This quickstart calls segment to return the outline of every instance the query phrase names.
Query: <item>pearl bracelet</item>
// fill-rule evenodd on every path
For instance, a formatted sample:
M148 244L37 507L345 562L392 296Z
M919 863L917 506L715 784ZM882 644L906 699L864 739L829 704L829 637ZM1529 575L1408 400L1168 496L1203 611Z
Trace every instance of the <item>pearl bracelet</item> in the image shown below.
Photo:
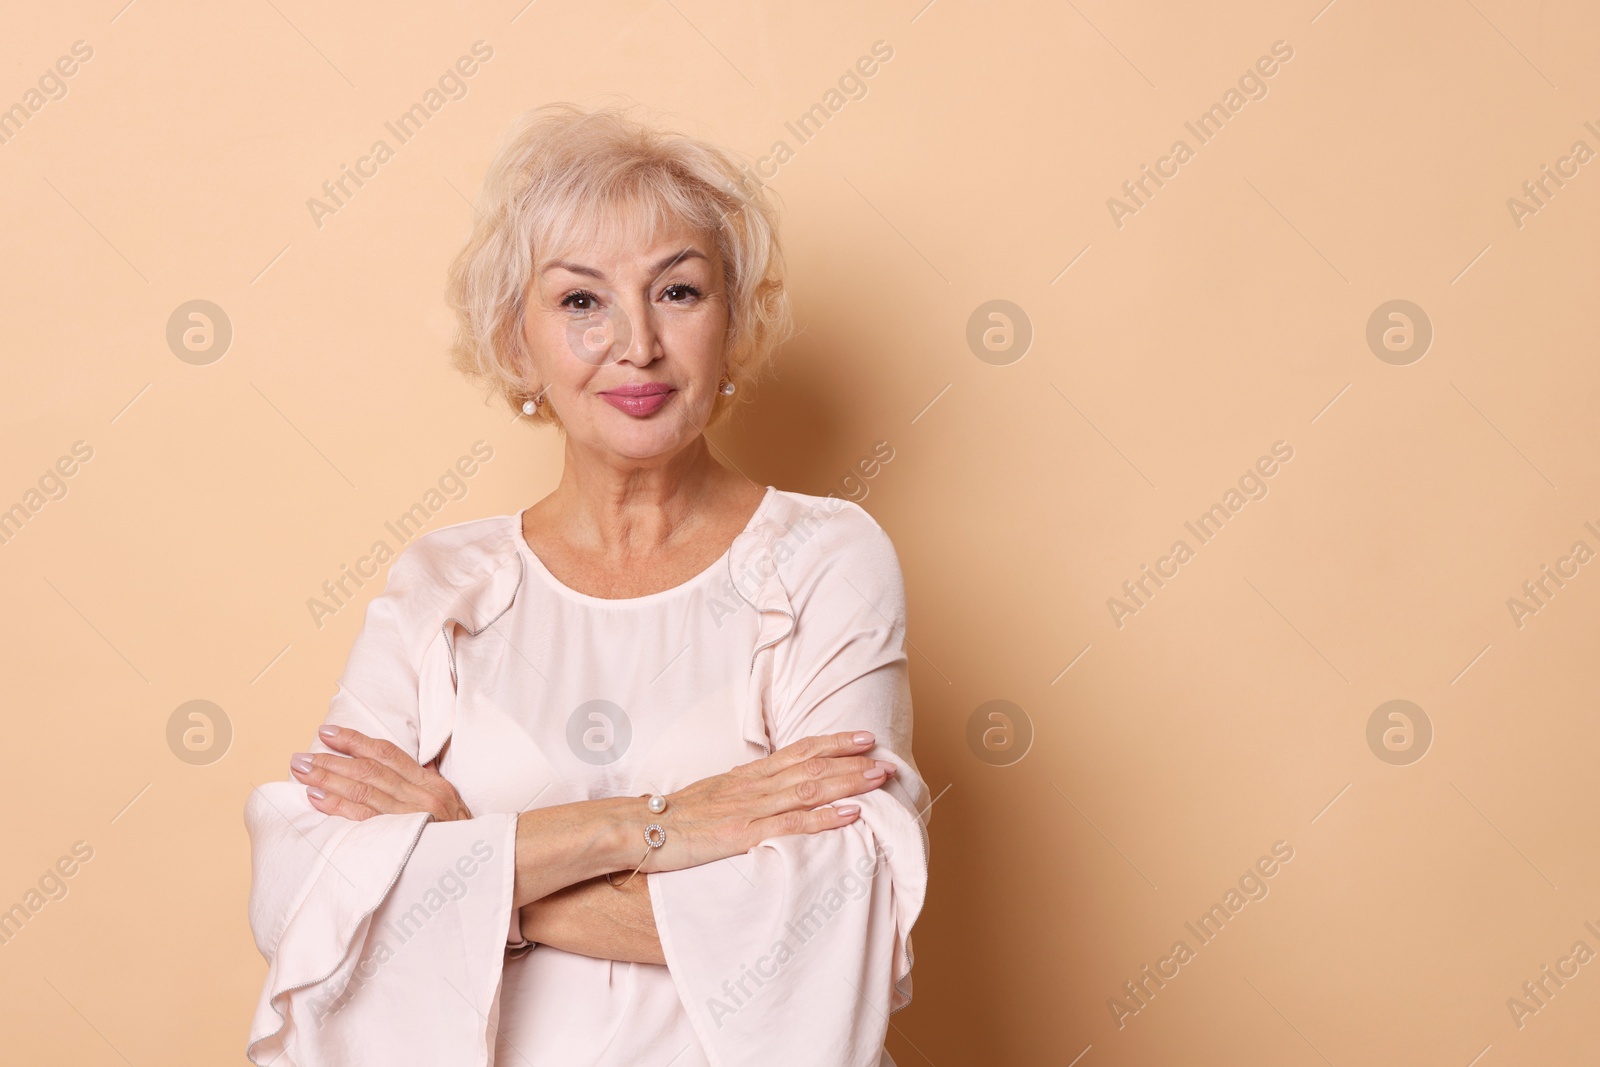
M666 840L666 831L659 823L651 823L644 829L644 837L647 848L638 865L632 873L620 883L612 881L612 872L607 872L605 876L612 888L621 889L637 874L653 850L662 847ZM656 814L666 811L667 803L665 796L654 794L645 794L649 811Z

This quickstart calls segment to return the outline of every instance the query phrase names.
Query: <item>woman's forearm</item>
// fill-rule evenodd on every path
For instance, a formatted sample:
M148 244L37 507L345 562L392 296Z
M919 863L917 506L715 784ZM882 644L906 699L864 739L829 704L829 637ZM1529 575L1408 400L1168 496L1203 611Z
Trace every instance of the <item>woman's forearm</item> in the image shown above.
M637 848L629 842L630 815L635 814L633 798L610 798L550 806L521 812L517 822L513 907L519 909L554 892L612 871L629 870L638 862Z
M522 937L569 952L601 959L665 965L665 960L655 925L645 873L640 872L619 889L607 884L605 877L589 879L551 893L520 908Z
M896 764L865 755L875 742L872 732L842 732L798 738L767 756L721 774L703 778L673 793L673 841L667 861L653 860L649 849L660 845L649 837L642 857L640 831L648 825L649 808L637 797L614 797L536 808L517 815L513 904L515 910L566 887L609 873L640 869L646 860L654 870L668 871L701 865L743 852L768 836L820 833L847 825L861 813L859 805L836 805L830 802L869 792L887 781Z

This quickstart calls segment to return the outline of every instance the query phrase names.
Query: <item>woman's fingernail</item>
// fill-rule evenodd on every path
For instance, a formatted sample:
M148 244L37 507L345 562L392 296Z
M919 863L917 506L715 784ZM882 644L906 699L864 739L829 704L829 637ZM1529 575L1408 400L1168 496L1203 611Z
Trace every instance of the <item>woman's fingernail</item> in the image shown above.
M312 786L307 789L308 795L314 799L321 800L326 799L326 793L322 788Z
M298 773L305 774L310 772L313 767L312 759L309 753L295 753L291 759L290 763L292 769Z
M884 764L884 769L887 774L892 774L897 773L897 765L890 763Z
M840 816L849 816L857 814L860 810L859 805L847 805L836 808Z
M859 732L854 734L852 739L856 744L861 745L869 744L874 742L875 738L873 734L869 732Z
M864 777L869 780L876 780L884 777L886 773L885 769L880 766L874 766L864 772Z
M327 740L331 740L337 737L339 733L339 728L332 725L323 725L318 730L318 735Z

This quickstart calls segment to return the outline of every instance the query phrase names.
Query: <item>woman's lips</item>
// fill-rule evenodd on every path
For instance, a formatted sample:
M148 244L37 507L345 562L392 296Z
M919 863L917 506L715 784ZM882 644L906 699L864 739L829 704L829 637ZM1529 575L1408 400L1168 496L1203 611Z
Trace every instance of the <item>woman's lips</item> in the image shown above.
M649 416L661 408L675 391L670 388L663 387L644 391L631 390L602 392L601 397L613 406L626 413L638 417Z

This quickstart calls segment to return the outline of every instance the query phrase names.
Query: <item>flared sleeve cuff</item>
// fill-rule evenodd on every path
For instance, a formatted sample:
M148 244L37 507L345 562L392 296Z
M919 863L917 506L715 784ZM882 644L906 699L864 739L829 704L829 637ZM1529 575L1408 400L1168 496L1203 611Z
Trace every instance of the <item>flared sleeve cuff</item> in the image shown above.
M326 817L305 804L301 785L271 782L255 790L245 811L253 845L252 928L270 967L251 1029L247 1055L253 1063L278 1067L308 1067L415 1062L485 1065L490 1061L514 883L516 814L498 813L448 823L433 822L428 814L380 815L358 823ZM288 915L280 931L269 928L275 917Z
M850 826L824 833L773 838L744 855L677 871L649 874L648 881L658 936L680 998L710 1062L719 1066L771 1061L774 1050L782 1050L782 1062L800 1067L875 1067L880 1061L890 1014L911 1000L911 932L927 892L923 830L912 812L882 789L854 799L862 805L862 817Z

